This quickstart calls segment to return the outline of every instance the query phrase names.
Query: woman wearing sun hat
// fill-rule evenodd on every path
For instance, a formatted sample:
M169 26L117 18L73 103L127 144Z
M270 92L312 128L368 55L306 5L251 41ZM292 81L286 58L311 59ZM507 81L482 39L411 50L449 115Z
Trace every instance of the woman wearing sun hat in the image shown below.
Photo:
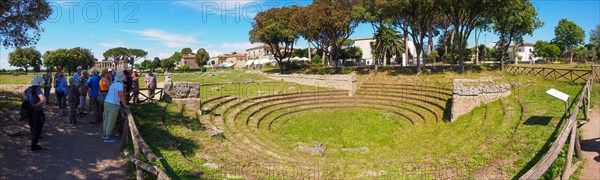
M32 85L25 90L22 95L33 108L33 112L29 120L29 124L31 133L31 143L30 150L33 151L41 150L42 148L38 143L39 138L40 140L45 115L44 114L43 104L47 101L41 90L41 86L45 84L44 80L40 75L36 75L31 83Z
M120 110L120 105L127 108L127 103L125 99L123 82L126 77L123 71L118 71L115 76L115 81L111 84L105 99L104 104L104 108L103 117L104 115L103 129L104 133L102 137L104 140L104 142L115 142L116 138L111 135Z

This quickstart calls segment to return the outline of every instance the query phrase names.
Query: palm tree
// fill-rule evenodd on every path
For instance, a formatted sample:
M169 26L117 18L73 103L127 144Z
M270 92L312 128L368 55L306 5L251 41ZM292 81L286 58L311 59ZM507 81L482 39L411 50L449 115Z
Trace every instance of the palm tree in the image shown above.
M378 31L374 36L375 41L372 45L372 53L374 57L375 61L375 73L377 73L379 64L383 59L383 66L386 66L388 61L392 56L397 55L395 56L401 55L404 50L404 43L401 36L399 34L391 25L387 24L382 24Z

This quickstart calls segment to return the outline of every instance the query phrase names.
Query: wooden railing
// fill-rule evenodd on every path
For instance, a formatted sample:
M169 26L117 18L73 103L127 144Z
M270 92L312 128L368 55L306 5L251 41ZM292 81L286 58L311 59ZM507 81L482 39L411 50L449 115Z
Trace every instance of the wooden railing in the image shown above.
M509 65L504 69L508 72L513 74L537 76L547 78L559 80L562 79L571 81L575 82L576 80L581 82L587 80L591 75L591 71L589 70L564 69L558 68L531 67L520 66Z
M567 141L568 138L569 144L566 161L563 173L560 179L568 179L577 169L580 165L580 162L572 164L574 152L581 159L582 157L580 141L577 132L578 123L577 118L581 109L583 110L583 114L586 121L589 121L589 114L590 109L591 93L595 77L597 78L600 71L600 66L593 66L589 73L591 74L580 92L579 99L572 112L568 118L562 130L546 154L531 168L522 176L518 179L539 179L554 162L557 157L560 153Z
M163 88L156 88L154 93L152 94L144 94L145 91L150 90L147 88L142 88L140 89L139 90L139 97L144 97L142 98L144 99L140 98L139 101L140 103L148 101L150 102L154 102L153 96L154 97L158 95L158 99L162 99L164 92Z
M142 170L152 174L156 175L158 180L169 180L170 178L156 166L153 165L158 159L143 139L140 134L135 123L133 116L129 108L122 108L122 112L125 118L124 119L124 127L125 129L122 137L124 145L125 144L129 143L128 132L129 132L131 137L131 141L133 144L134 151L134 155L131 155L127 149L123 149L123 154L135 165L136 169L136 179L143 179L143 174ZM146 157L151 163L147 163L141 160L140 155L141 155L140 150Z

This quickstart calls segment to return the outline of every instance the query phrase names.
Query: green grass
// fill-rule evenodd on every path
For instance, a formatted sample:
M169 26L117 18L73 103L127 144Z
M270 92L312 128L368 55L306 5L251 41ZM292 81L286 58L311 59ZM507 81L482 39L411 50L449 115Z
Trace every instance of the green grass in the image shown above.
M364 108L331 109L311 110L278 119L287 123L278 122L272 131L265 130L262 124L260 129L244 124L241 119L229 123L224 130L227 138L222 140L209 138L199 127L201 123L212 123L216 117L203 116L201 121L193 112L182 110L181 106L172 104L167 107L166 122L164 126L160 124L159 113L163 103L142 105L135 108L136 119L144 137L158 155L164 157L162 168L174 179L205 178L225 178L224 174L244 174L251 178L274 179L280 177L268 173L282 166L288 171L305 171L311 164L318 169L321 178L366 178L360 175L367 171L385 172L382 178L405 178L412 179L433 178L436 173L452 174L454 178L481 178L481 169L491 166L498 170L487 177L508 178L519 177L535 164L548 149L561 128L559 123L564 111L564 104L544 94L547 89L554 88L571 95L572 104L578 100L577 95L584 84L544 79L536 77L511 75L506 73L484 71L480 73L471 72L463 75L450 73L414 76L400 76L370 75L360 76L361 80L447 85L455 78L495 77L499 83L519 82L520 86L514 87L511 96L476 108L471 113L461 116L456 122L438 122L430 121L412 126L400 117L384 111ZM206 86L201 91L201 99L225 95L230 95L243 98L272 94L290 86L282 82L252 84L248 86L240 85ZM326 157L317 157L294 150L299 145L311 146L313 142L322 142L326 148ZM561 174L566 153L562 153L543 178L551 179ZM285 160L270 159L266 150L307 163L299 164ZM343 152L341 148L364 147L370 148L367 152ZM218 170L202 167L204 162L223 164ZM592 97L600 97L600 90L597 86L592 93ZM194 167L207 174L200 177ZM249 113L243 113L237 118L245 118ZM249 170L244 170L239 167L253 167ZM220 91L212 91L213 87L219 87ZM225 113L225 119L232 116ZM300 175L291 177L312 177ZM297 86L304 88L312 88L308 86ZM277 113L264 118L274 117ZM243 140L255 140L248 143ZM265 92L259 95L258 90Z
M200 99L207 99L215 97L228 95L230 96L242 98L249 98L258 96L263 95L271 95L277 93L283 93L304 92L322 90L329 89L324 87L318 87L303 85L292 83L280 81L275 81L271 82L259 83L237 84L209 85L201 87Z
M31 84L31 80L32 81L34 76L33 73L30 73L26 75L17 75L19 76L8 75L4 74L0 75L0 84Z
M210 76L194 75L186 76L173 74L171 77L174 82L179 82L183 81L192 82L197 82L203 84L207 83L228 82L244 82L248 80L254 81L257 80L269 80L269 78L256 74L252 74L241 71L233 70L228 71L216 71L212 72L210 71L205 74L213 74L216 76Z
M307 144L314 142L320 142L328 145L328 148L348 148L369 147L373 149L381 147L390 147L397 139L393 138L396 133L406 126L410 126L405 123L400 123L396 120L405 121L402 117L387 112L361 108L348 108L346 109L322 110L316 110L298 114L288 120L289 122L274 130L273 131L273 136L278 137L281 143L291 145L295 145L299 142L303 142Z
M20 108L20 104L22 99L21 95L11 92L0 90L0 112L4 112L17 110Z

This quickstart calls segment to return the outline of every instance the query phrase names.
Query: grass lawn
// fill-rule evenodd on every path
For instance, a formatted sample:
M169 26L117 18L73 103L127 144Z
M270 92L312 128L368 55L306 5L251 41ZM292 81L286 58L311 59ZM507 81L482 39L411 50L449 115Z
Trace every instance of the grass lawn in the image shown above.
M26 75L20 75L16 76L10 75L6 75L4 74L0 75L0 84L31 84L32 79L33 81L34 74L32 73L30 73Z
M6 91L0 90L0 112L4 112L18 110L20 107L22 98L21 95L14 93Z
M269 78L256 74L244 73L246 72L236 70L232 70L226 71L221 70L219 71L211 71L207 72L208 76L196 75L184 76L182 75L172 74L171 77L174 82L179 82L183 81L192 82L197 82L203 84L207 83L228 82L244 82L248 80L254 81L257 80L269 80Z
M272 131L261 129L243 129L252 127L236 121L231 125L242 129L234 132L229 128L224 129L226 139L211 139L201 128L203 121L195 113L175 104L169 104L166 109L165 124L159 123L163 102L140 105L134 108L134 114L143 136L158 156L165 157L161 166L173 179L203 178L226 178L230 175L246 174L256 178L264 179L279 178L269 173L275 171L301 171L312 168L319 169L319 178L365 178L365 172L373 172L382 178L404 178L413 179L432 178L434 173L445 173L454 178L482 178L481 174L503 179L519 177L535 164L548 149L562 126L561 120L565 104L544 94L547 89L554 88L571 95L571 104L575 103L583 84L545 79L536 77L511 75L507 73L485 71L480 73L457 74L453 73L413 76L362 75L360 81L370 81L432 84L448 87L455 78L495 77L498 83L520 82L513 89L511 95L498 101L478 107L468 114L461 116L456 122L435 122L413 125L404 121L402 117L384 111L365 108L323 109L306 111L282 118L285 122L276 123ZM285 91L291 85L278 82L245 85L203 86L201 99L224 95L228 92L240 98L245 98ZM313 142L324 143L327 155L321 158L294 150L300 145L311 146ZM543 178L552 179L561 174L566 154L561 154ZM307 163L303 164L262 158L273 152ZM250 145L246 142L238 142L242 136L251 136L259 142ZM348 152L341 149L367 147L367 152ZM600 97L600 90L598 86L593 90L592 97ZM208 168L205 163L216 163L218 168ZM494 171L482 171L487 167L493 167ZM264 151L250 148L255 146ZM310 89L310 86L297 86ZM266 146L271 143L277 146Z

